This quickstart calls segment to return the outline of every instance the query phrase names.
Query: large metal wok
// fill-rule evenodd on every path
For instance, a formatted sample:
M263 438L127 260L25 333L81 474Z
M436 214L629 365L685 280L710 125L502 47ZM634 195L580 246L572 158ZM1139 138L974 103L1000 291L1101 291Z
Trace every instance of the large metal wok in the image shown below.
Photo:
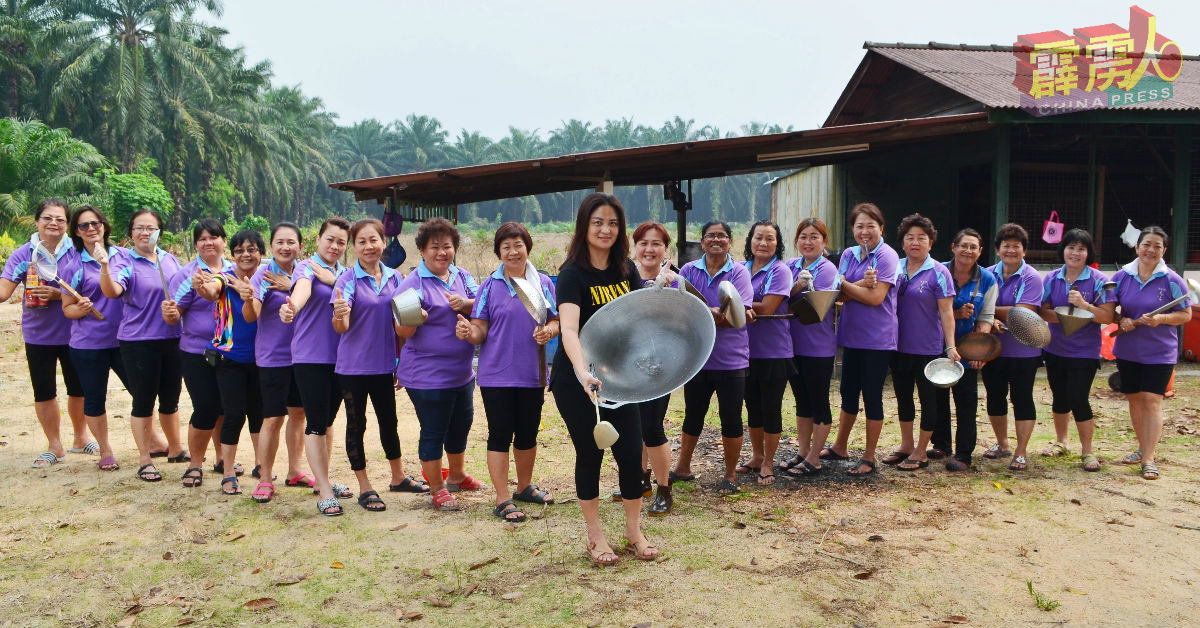
M681 281L678 289L657 286L632 291L604 305L592 316L580 332L584 360L595 368L595 375L602 383L600 404L608 408L655 399L673 391L694 377L708 360L715 341L715 326L711 312L705 304L687 292Z

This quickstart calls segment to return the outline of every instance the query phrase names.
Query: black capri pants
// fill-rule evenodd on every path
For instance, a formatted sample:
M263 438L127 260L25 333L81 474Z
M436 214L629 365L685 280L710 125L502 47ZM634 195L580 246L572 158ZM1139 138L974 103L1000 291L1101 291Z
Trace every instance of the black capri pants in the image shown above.
M156 398L160 415L178 413L178 401L182 387L181 358L178 338L164 339L119 342L122 360L124 364L133 401L131 412L132 417L150 417L153 413Z
M219 441L224 445L235 445L239 443L241 430L248 420L250 434L257 434L261 429L263 419L261 389L258 366L253 363L241 363L222 357L215 368L215 374L220 391L224 417Z
M795 368L791 358L751 358L745 385L744 401L747 412L747 424L750 428L761 429L767 434L782 434L782 399L790 377L794 375Z
M110 369L115 372L124 386L129 386L119 349L115 347L103 349L70 349L71 359L76 368L83 392L84 402L84 412L86 416L97 417L106 414L106 401Z
M1090 395L1094 379L1099 367L1099 359L1062 357L1049 352L1043 352L1043 358L1046 366L1048 383L1052 393L1052 411L1057 414L1072 413L1075 421L1080 422L1091 420L1094 416L1090 403Z
M966 368L962 378L950 389L936 388L938 417L931 440L933 447L949 452L954 450L954 458L968 464L972 462L972 454L977 442L978 369ZM952 391L956 421L953 450L951 444L951 432L950 397Z
M302 408L302 403L292 365L282 367L259 367L259 375L263 412L264 417L281 417L286 415L289 408Z
M319 435L323 436L333 424L339 407L344 399L338 377L334 371L334 364L309 364L301 363L292 365L293 373L305 414L306 422L305 435Z
M593 436L596 419L592 398L586 393L576 377L569 371L553 380L551 386L556 405L565 423L576 452L575 481L577 496L582 501L598 499L603 452L598 448ZM600 408L601 419L611 423L620 436L610 449L618 467L619 485L622 495L642 495L643 470L641 463L642 442L641 437L640 412L636 404L627 404L614 409Z
M366 429L366 407L369 398L377 418L380 441L388 460L401 458L401 448L397 430L396 400L392 373L365 375L337 375L342 390L347 413L346 446L347 454L353 471L360 471L366 468L364 437Z
M479 387L484 407L488 426L487 451L508 453L510 446L517 450L528 450L536 447L544 398L544 389L540 387Z
M920 431L935 432L938 415L938 399L935 386L925 377L924 368L931 361L940 356L934 355L920 355L901 352L895 352L891 365L892 380L897 403L898 421L911 423L915 420L916 412L914 401L914 386L919 398L921 409Z
M1041 363L1041 356L1037 357L999 357L986 364L982 370L983 379L987 397L987 411L990 416L1003 416L1008 414L1008 397L1011 390L1014 419L1018 421L1032 421L1036 419L1036 408L1033 397L1033 388L1037 370Z
M722 436L726 438L739 438L744 435L741 417L746 388L746 369L724 370L711 370L703 369L684 386L685 408L685 417L682 430L685 434L696 437L701 435L713 392L717 395Z
M667 394L659 398L637 404L640 417L643 444L647 447L657 447L667 443L664 427L664 422L671 395Z
M56 362L60 364L69 397L84 397L84 391L75 367L71 359L69 345L41 345L25 343L25 348L28 367L34 392L34 401L39 402L53 400L57 397L56 378Z
M850 348L846 346L843 350L843 360L841 384L841 410L851 415L857 415L859 411L859 396L861 392L867 419L882 421L884 417L883 402L883 388L894 351Z
M186 352L181 352L181 361L183 380L192 402L193 410L188 424L195 429L205 431L214 429L218 420L223 412L221 401L220 389L217 383L215 368L207 363L203 355Z
M795 400L796 416L811 419L815 425L832 425L831 405L829 399L830 385L836 356L818 357L796 356L792 359L797 372L789 379Z

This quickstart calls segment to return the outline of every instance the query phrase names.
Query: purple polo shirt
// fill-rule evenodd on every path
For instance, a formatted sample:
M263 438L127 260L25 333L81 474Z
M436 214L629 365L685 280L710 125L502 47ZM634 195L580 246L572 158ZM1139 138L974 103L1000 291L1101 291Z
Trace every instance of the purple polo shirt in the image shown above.
M744 265L734 263L732 257L728 255L724 266L714 275L709 274L705 264L706 255L699 259L688 263L678 273L691 283L704 297L708 307L720 307L718 289L721 282L726 280L732 283L746 306L750 306L754 298L754 291L749 270ZM735 370L748 368L750 355L748 325L738 329L720 326L716 327L716 336L714 345L709 357L702 369L707 370Z
M262 304L257 323L257 334L255 342L255 358L258 366L272 368L292 366L291 346L293 330L292 325L284 324L278 317L279 307L284 304L289 294L273 289L268 289L269 283L265 278L265 272L271 272L291 278L293 276L285 271L272 259L268 264L259 268L250 281L255 296Z
M938 307L938 299L956 297L953 278L949 270L928 255L917 272L910 277L907 273L907 257L899 262L900 282L897 288L897 317L899 330L898 335L897 350L904 353L924 356L939 355L945 351L945 336Z
M305 279L311 283L310 297L303 308L295 314L292 325L291 355L293 364L335 364L340 338L332 326L332 309L329 305L333 300L334 288L316 279L308 263L300 261L293 275L293 284ZM339 276L347 269L337 262L332 266L325 264L317 254L309 259Z
M835 355L837 346L834 324L835 315L832 309L821 322L809 325L805 325L794 319L788 321L792 344L793 356L814 357L831 357ZM812 290L831 290L839 285L838 268L822 255L812 263L806 266L803 256L789 260L787 264L793 275L793 282L802 270L808 270L812 277Z
M450 283L444 282L427 269L422 259L415 271L402 281L400 291L414 287L420 294L422 307L428 314L428 319L403 346L397 371L397 380L400 385L418 390L459 388L471 382L476 377L471 365L476 346L455 337L458 312L451 310L446 292L466 298L477 298L478 286L472 276L461 268L450 265Z
M767 319L748 325L749 349L751 359L766 358L792 358L792 353L788 319ZM751 281L753 293L753 302L762 302L767 295L783 295L783 300L772 314L786 314L792 281L792 273L785 263L779 259L775 259L752 274ZM746 261L742 265L751 273L752 261Z
M875 249L863 255L861 244L843 250L839 264L839 273L844 276L846 281L851 283L861 280L868 270L877 270L876 281L892 285L879 306L870 306L856 300L848 299L843 304L837 334L838 345L848 348L875 350L896 350L898 338L896 311L896 286L899 280L898 255L882 238Z
M1003 263L998 263L989 269L998 279L997 307L1014 306L1021 304L1032 305L1035 309L1040 308L1043 291L1043 283L1040 275L1033 267L1022 261L1021 267L1006 279L1002 275ZM1001 349L1000 357L1040 357L1042 349L1029 347L1021 343L1010 333L1004 333L1000 335Z
M1122 316L1135 319L1154 310L1187 293L1187 286L1182 278L1160 261L1150 279L1144 283L1139 278L1136 259L1113 275L1113 280L1117 282L1116 299L1120 306ZM1140 326L1129 332L1120 334L1115 340L1114 353L1116 358L1146 364L1176 364L1178 357L1177 326L1160 325L1156 327ZM1192 305L1189 298L1173 308L1170 312L1184 310Z
M208 301L196 293L191 284L191 277L199 270L221 273L231 272L235 265L222 257L220 269L210 268L200 257L186 265L167 282L181 315L181 326L180 349L184 352L201 356L206 348L210 347L215 328L215 302Z
M132 341L180 338L180 329L165 322L162 316L161 304L165 297L158 264L138 254L136 250L130 249L119 269L114 267L110 260L110 272L115 282L123 288L124 315L117 335L119 341ZM166 277L171 278L181 270L180 263L169 253L159 248L156 253Z
M505 278L502 265L480 286L471 318L488 321L487 339L480 347L477 378L479 386L540 388L543 384L538 381L540 374L539 359L536 341L531 337L537 325L517 296L515 290ZM548 320L557 317L554 288L548 276L539 273L543 296L549 305Z
M22 332L24 341L29 344L42 345L68 345L71 334L70 320L63 315L61 301L51 301L47 307L30 309L23 306L22 319ZM25 284L28 269L32 265L33 247L32 243L26 243L17 248L8 258L3 271L3 278L18 284ZM57 250L53 252L61 263L71 249L70 240L64 236ZM59 276L66 278L60 270Z
M1043 351L1062 357L1073 358L1099 359L1101 348L1101 326L1094 322L1087 324L1069 337L1064 336L1060 323L1049 323L1051 342ZM1109 280L1105 274L1086 266L1072 286L1079 291L1086 302L1091 303L1096 300L1096 305L1112 302L1115 298L1110 290L1096 299L1102 285ZM1052 307L1069 306L1068 295L1071 286L1065 280L1066 267L1064 266L1049 273L1044 280L1042 302Z
M344 298L351 308L349 329L340 336L335 367L335 373L347 375L371 375L393 373L396 367L396 340L390 303L391 299L401 292L399 273L381 263L382 280L380 284L357 263L344 271L335 283L335 289L340 289ZM331 292L330 301L331 305L336 299L336 292ZM315 304L309 303L305 309Z
M109 349L118 347L117 334L123 315L124 305L121 299L110 299L103 295L100 285L101 268L87 250L78 252L73 249L60 261L59 275L82 296L91 300L94 308L106 318L100 320L89 314L79 319L71 321L71 332L69 344L71 348L89 350ZM109 246L108 253L110 259L115 260L127 255L121 247Z

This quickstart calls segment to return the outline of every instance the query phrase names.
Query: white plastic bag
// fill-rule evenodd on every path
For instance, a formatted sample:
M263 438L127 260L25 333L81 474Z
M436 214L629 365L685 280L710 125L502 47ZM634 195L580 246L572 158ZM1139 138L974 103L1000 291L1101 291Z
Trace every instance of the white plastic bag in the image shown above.
M1127 219L1127 224L1120 237L1121 241L1131 248L1135 248L1141 231L1133 226L1131 220Z

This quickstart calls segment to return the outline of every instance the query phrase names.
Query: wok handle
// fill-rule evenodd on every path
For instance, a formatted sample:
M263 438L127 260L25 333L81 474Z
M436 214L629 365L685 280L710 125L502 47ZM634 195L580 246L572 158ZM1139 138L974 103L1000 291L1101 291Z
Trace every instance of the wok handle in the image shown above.
M58 283L60 287L68 292L73 297L77 300L81 300L84 298L75 289L65 282L59 281ZM99 320L104 320L104 315L94 308L89 313Z
M616 409L626 404L623 402L616 402L609 400L604 399L598 401L598 405L607 409Z
M772 315L756 315L755 320L772 319L792 319L797 317L793 314L774 314Z

